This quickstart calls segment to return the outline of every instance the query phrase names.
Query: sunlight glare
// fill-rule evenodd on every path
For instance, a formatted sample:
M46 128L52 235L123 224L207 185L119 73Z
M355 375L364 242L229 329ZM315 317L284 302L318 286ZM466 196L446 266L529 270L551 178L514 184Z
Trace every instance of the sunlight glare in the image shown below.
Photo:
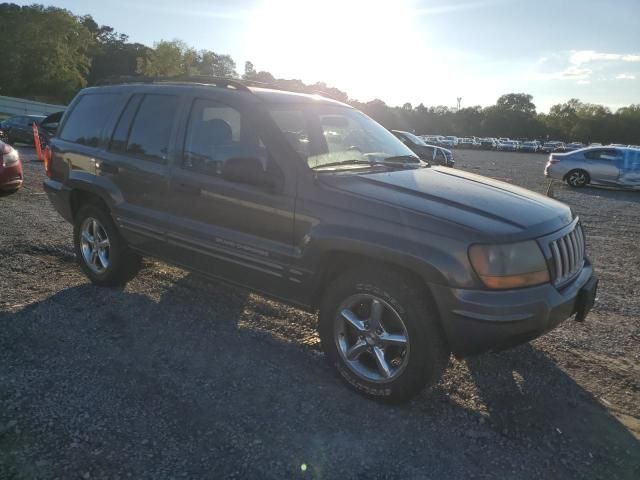
M330 0L316 1L294 0L265 0L254 10L249 32L247 49L252 52L252 59L258 70L265 69L280 77L301 79L308 82L322 81L338 86L358 98L375 97L378 91L388 89L390 82L396 82L406 88L412 83L419 82L421 87L433 88L435 76L429 75L412 77L420 72L420 66L433 60L427 45L428 32L419 32L416 25L413 2L409 0L399 0L392 2L377 0ZM404 75L403 82L397 82L398 75Z

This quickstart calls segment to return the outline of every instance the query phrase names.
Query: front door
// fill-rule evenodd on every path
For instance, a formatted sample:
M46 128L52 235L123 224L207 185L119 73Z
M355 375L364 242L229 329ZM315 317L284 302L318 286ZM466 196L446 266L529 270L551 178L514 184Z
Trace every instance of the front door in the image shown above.
M613 184L617 183L621 173L620 169L622 158L621 153L615 149L597 149L599 150L586 151L585 156L589 162L589 172L593 181L598 183L609 184Z
M177 156L171 177L167 242L173 261L200 272L287 299L291 281L288 271L293 253L292 239L295 192L295 177L285 172L263 144L258 128L241 109L210 98L193 98L183 137L183 147ZM242 168L280 181L273 183L253 181L243 175Z

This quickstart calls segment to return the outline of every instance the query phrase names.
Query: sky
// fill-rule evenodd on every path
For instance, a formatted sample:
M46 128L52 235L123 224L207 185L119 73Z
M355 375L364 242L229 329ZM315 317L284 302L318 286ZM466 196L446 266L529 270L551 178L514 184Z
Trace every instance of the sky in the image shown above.
M640 100L640 0L222 0L58 0L51 2L41 1L46 4L66 8L79 15L91 14L97 23L111 26L134 41L149 45L160 40L180 39L197 49L207 49L233 57L241 74L246 60L280 78L297 78L309 83L321 81L347 92L351 98L366 101L378 98L390 105L417 104L455 106L457 97L462 97L461 106L490 105L503 93L531 93L539 111L548 111L551 105L573 98L609 106L613 110Z

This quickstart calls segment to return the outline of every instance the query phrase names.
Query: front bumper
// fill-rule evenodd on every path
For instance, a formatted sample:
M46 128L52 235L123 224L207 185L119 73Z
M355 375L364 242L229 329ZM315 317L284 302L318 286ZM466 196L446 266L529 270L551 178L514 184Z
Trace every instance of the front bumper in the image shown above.
M582 288L595 276L591 265L588 261L579 275L573 282L559 290L550 284L522 289L502 291L456 289L441 285L429 285L433 294L440 313L441 323L451 351L458 357L462 357L489 351L501 350L524 343L538 337L554 328L578 310L578 296Z

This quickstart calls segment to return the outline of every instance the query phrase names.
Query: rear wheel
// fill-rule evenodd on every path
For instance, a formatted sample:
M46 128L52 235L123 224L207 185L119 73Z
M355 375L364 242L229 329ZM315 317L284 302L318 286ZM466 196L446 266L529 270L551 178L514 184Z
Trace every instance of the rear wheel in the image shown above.
M427 386L431 386L439 379L447 364L449 353L438 323L434 305L425 296L425 292L415 287L400 274L394 271L368 270L348 272L332 282L325 293L321 304L319 329L323 348L329 362L352 388L369 397L390 401L402 401L410 399Z
M80 208L75 218L74 227L74 243L77 258L83 271L93 283L102 286L121 286L136 275L141 266L141 257L129 249L110 216L101 206L94 204L89 204Z
M576 188L581 188L585 186L590 182L590 178L587 172L583 170L577 169L569 172L566 177L566 181L569 186Z

